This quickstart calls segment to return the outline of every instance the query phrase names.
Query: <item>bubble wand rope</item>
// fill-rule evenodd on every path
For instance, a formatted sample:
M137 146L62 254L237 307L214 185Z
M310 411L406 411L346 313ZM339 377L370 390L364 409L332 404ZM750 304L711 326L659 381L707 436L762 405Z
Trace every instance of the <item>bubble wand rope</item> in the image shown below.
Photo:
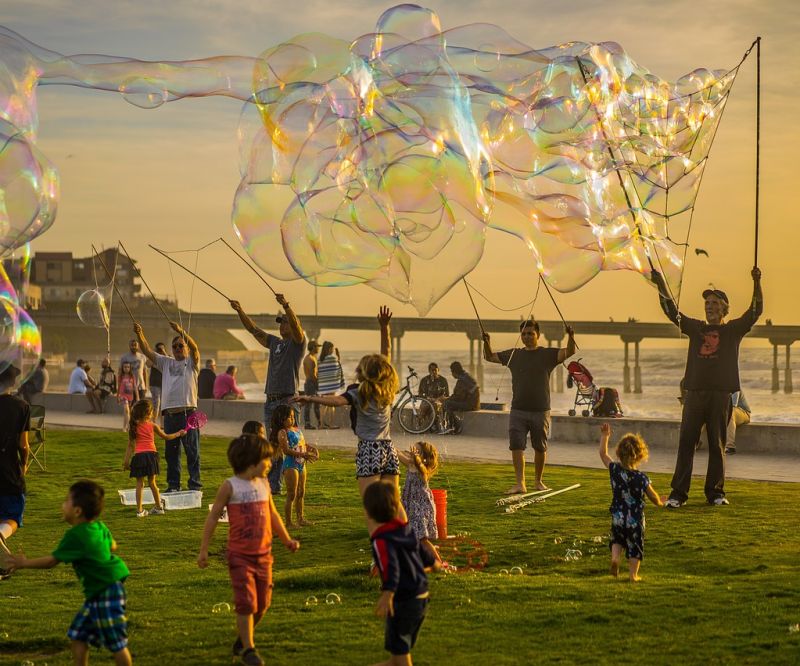
M127 304L124 298L117 287L114 278L97 251L94 245L91 245L92 249L101 265L108 276L112 283L112 287L119 297L125 309L133 322L136 323L137 321Z
M567 325L566 322L560 309L553 295L542 274L540 272L540 279L552 301L562 322L566 329ZM579 346L575 342L575 348L579 350Z
M469 287L464 277L462 277L462 281L464 285L476 316L482 335L485 335L486 333L476 306Z
M759 223L759 204L760 182L760 130L761 122L760 118L761 100L761 36L756 38L757 67L756 100L756 160L755 175L756 179L755 188L755 234L754 257L754 267L758 266Z
M159 301L158 301L138 268L131 258L124 245L120 240L118 244L122 249L136 273L150 294L153 300L164 317L169 323L171 320L164 310Z
M148 244L148 246L185 271L193 276L218 294L226 300L230 301L231 299L226 295L207 281L189 269L184 266L179 262L171 257L166 253L152 245Z
M236 251L224 238L220 237L219 240L223 242L233 253L251 269L268 288L274 295L277 295L275 291L256 268Z

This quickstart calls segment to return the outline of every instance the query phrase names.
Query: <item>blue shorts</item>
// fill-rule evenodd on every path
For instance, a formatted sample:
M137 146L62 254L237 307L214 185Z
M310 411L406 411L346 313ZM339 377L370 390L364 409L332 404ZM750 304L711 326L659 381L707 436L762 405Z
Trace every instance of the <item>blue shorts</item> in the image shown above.
M20 528L23 524L23 515L26 503L26 499L24 494L16 495L0 495L0 522L11 520L15 521Z
M68 638L97 647L105 647L115 654L128 646L126 608L126 595L122 582L116 582L108 587L104 592L93 598L85 601L84 605L75 617L67 633Z

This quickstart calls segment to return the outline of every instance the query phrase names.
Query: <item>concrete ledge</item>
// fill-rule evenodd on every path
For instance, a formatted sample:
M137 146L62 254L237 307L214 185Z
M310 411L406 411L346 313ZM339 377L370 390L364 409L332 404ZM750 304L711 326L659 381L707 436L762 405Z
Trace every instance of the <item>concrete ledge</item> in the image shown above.
M628 432L639 432L646 440L650 449L677 450L680 424L678 420L621 418L617 419L555 415L552 419L551 442L594 445L599 441L599 424L610 421L614 430L613 438ZM800 453L800 425L756 423L740 427L737 431L737 445L743 452L794 455ZM263 421L263 401L251 401L199 400L199 409L205 412L210 420L231 422L240 425L249 420ZM509 412L492 410L463 413L465 436L507 440ZM84 413L88 410L88 402L85 396L60 393L45 393L35 401L51 410ZM333 421L343 429L349 429L348 408L337 408ZM106 401L106 412L122 414L115 398ZM392 425L394 432L400 431L396 420Z

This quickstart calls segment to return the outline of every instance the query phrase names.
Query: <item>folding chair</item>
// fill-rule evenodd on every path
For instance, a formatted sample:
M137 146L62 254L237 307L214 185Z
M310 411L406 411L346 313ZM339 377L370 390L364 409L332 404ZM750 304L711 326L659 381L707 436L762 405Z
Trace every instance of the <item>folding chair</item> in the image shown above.
M41 470L46 471L46 448L45 407L38 405L31 405L30 411L29 450L30 461L28 467L34 462L39 466Z

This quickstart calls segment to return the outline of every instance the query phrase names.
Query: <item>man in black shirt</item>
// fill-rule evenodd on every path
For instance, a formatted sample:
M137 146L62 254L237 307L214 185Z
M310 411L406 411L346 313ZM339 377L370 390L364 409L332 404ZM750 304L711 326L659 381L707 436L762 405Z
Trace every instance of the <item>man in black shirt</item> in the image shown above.
M508 367L512 376L512 403L509 418L509 446L515 471L516 483L506 493L513 494L527 492L524 453L527 446L527 437L530 432L531 445L534 450L535 490L548 490L542 479L546 460L547 442L550 426L550 376L553 369L575 353L574 330L566 325L568 339L566 348L543 348L538 346L539 334L539 323L530 319L520 323L520 336L524 347L511 349L496 353L492 352L489 333L484 333L484 357L488 362L499 363Z
M760 270L755 266L751 272L754 284L752 300L748 309L740 318L725 322L729 309L729 301L724 291L709 288L703 292L706 322L690 318L681 313L671 295L662 276L654 271L651 278L658 288L661 307L667 316L689 339L686 367L683 383L686 393L682 414L678 452L670 497L666 503L667 508L679 508L688 500L695 448L705 424L709 447L709 455L705 486L705 496L709 503L718 506L729 504L724 489L724 450L727 438L726 430L731 411L731 394L740 390L738 360L740 342L762 314L763 306Z
M429 399L435 406L436 413L434 425L434 429L441 429L441 415L442 405L445 399L450 395L448 382L444 377L439 374L439 366L434 362L430 362L428 368L429 374L421 379L419 387L419 394L424 397ZM427 404L422 404L422 410L427 409ZM424 418L428 415L423 411L422 418Z
M201 369L198 375L198 399L213 399L213 389L216 376L216 365L214 359L208 359L205 364L205 368Z
M25 506L25 477L27 469L29 453L28 434L30 427L30 406L22 399L10 393L16 379L20 373L16 367L9 365L0 371L0 550L10 553L6 543L22 523L22 519ZM0 567L0 581L9 576L8 572Z

